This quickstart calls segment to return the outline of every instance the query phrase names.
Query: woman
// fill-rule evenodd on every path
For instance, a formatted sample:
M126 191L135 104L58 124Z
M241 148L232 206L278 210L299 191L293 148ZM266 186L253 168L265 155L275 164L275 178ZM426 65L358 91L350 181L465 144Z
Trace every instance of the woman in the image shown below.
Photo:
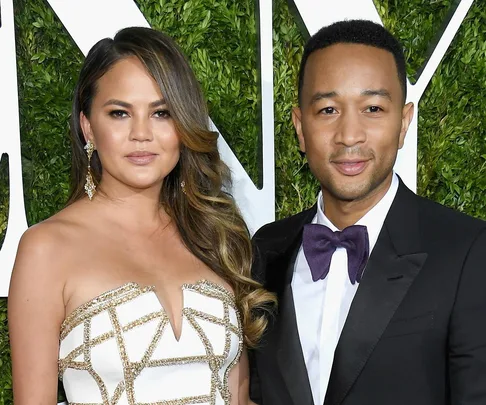
M232 198L224 191L229 179L229 170L220 159L217 147L217 134L209 131L206 106L194 75L182 53L169 37L148 28L126 28L112 39L103 39L94 46L85 60L75 92L72 119L73 192L67 207L49 219L30 228L21 240L12 278L9 299L9 323L12 349L14 396L16 404L56 402L58 376L62 379L68 401L74 403L97 403L248 404L248 375L245 345L254 345L263 332L266 320L250 313L263 307L274 298L250 278L251 250L248 232Z

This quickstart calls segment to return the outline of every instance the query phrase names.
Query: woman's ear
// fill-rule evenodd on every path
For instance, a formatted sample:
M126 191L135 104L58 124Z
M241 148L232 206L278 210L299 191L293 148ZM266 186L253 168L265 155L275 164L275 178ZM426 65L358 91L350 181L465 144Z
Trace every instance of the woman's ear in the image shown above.
M91 125L88 118L87 118L83 112L80 112L79 120L80 122L80 126L82 130L84 136L85 142L88 142L89 139L93 144L95 144L93 134L91 129Z

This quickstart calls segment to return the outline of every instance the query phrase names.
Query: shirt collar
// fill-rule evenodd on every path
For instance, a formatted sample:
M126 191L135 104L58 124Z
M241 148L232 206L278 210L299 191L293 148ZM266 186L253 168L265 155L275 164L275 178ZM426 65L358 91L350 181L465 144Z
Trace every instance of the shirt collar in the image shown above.
M359 220L356 223L356 225L363 225L367 227L370 247L369 252L371 252L375 245L386 217L395 197L398 189L399 183L398 176L394 173L393 173L391 185L390 186L386 193L378 203ZM326 226L335 232L339 230L325 215L323 210L324 204L321 191L318 196L317 210L317 214L312 222L315 223Z

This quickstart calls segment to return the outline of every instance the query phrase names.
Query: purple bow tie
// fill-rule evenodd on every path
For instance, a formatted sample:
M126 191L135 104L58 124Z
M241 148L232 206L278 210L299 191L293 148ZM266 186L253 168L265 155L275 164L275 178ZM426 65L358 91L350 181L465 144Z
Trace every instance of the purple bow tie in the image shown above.
M348 259L348 271L350 280L353 285L360 282L369 254L369 245L367 229L365 226L357 225L350 226L341 231L332 232L327 226L316 224L305 224L303 232L303 247L304 253L312 274L312 278L314 282L320 279L324 279L327 275L329 271L332 256L338 246L347 249Z

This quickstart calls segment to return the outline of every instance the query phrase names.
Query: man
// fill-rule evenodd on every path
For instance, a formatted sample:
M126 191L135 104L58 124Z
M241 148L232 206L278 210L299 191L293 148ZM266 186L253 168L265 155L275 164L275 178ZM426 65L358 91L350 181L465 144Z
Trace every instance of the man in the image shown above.
M251 397L260 405L486 405L486 224L417 196L407 188L393 171L397 153L402 146L414 109L412 103L405 104L406 94L405 62L401 46L383 27L368 21L345 21L323 28L309 40L305 47L299 75L299 107L293 110L292 117L301 150L306 154L310 169L321 185L321 193L311 209L261 228L254 237L255 251L254 277L278 295L278 313L271 319L260 346L251 352Z

